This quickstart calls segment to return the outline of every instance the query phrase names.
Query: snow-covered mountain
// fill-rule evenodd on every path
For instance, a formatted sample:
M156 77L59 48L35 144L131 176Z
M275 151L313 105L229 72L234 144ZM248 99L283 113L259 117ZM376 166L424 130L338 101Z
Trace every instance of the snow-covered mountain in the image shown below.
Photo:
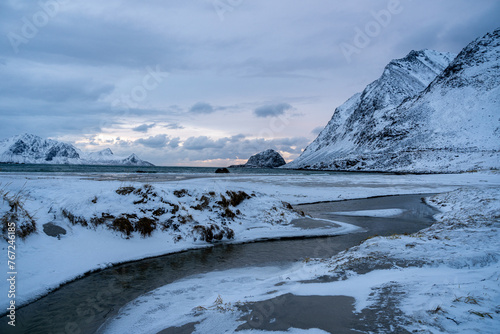
M282 166L286 164L286 162L283 158L279 153L272 149L268 149L264 151L256 154L250 157L246 164L240 165L234 165L229 167L239 167L260 168L274 168Z
M288 168L421 172L454 172L478 169L500 168L500 28L470 43L454 60L452 54L427 50L409 53L405 58L391 61L380 78L372 83L361 93L355 95L335 110L333 117L314 142L309 145L299 158L283 167Z
M118 165L141 166L153 166L151 163L141 160L134 153L127 157L118 157L113 155L112 151L108 148L98 152L86 153L74 147L73 145L39 137L31 134L19 135L0 141L0 162L9 163L51 164L77 164L100 165Z

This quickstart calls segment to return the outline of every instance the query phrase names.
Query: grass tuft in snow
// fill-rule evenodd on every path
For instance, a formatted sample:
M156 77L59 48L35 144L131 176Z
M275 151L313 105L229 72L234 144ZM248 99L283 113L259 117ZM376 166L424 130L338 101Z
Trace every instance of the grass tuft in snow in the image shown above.
M72 213L66 209L62 209L62 215L66 218L74 225L80 225L87 228L88 224L87 220L83 217L77 216Z
M0 224L2 228L2 233L5 240L9 240L7 236L10 228L11 230L14 222L16 235L22 239L24 239L31 234L37 231L36 223L33 217L24 207L22 199L22 192L20 191L14 195L10 195L8 191L0 188L0 196L2 199L2 204L0 208L0 214L2 214L0 218Z
M114 220L112 224L112 228L117 231L124 233L127 237L130 237L131 233L135 230L132 224L128 218L124 217L119 217Z
M121 187L116 190L116 193L120 195L128 195L136 190L134 187L129 186L127 187Z
M243 191L233 192L235 191L229 191L229 190L225 193L229 196L230 200L229 201L230 205L234 206L235 207L242 203L244 200L252 198L249 195Z

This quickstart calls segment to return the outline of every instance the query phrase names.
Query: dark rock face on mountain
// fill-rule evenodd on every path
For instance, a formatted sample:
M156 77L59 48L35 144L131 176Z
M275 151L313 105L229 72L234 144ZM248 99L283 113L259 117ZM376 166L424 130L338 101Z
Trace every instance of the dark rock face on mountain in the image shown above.
M63 143L59 143L59 145L56 145L49 149L49 150L46 155L45 160L47 161L51 161L55 158L59 157L73 159L79 159L80 157L78 153L76 152L75 148L70 145Z
M453 172L500 167L500 30L497 30L469 44L454 60L452 55L428 50L412 52L402 59L392 61L385 69L383 75L359 94L355 95L343 105L337 108L331 120L313 143L308 146L299 158L285 166L285 168L418 172Z
M279 153L272 149L268 149L268 150L261 152L250 157L246 164L240 165L234 165L229 167L238 167L259 168L276 168L282 166L286 164L286 162L283 158Z
M48 141L38 140L41 138L31 135L23 135L15 140L13 144L9 146L7 151L3 154L22 157L30 157L37 160L43 160L48 162L52 161L56 158L60 158L79 159L80 157L75 148L71 145L63 143L53 143Z
M101 151L87 154L81 151L69 144L43 138L29 134L24 134L0 141L0 162L13 163L52 164L79 164L102 165L119 165L142 166L153 166L149 162L139 159L136 154L132 154L127 158L115 157L109 148Z

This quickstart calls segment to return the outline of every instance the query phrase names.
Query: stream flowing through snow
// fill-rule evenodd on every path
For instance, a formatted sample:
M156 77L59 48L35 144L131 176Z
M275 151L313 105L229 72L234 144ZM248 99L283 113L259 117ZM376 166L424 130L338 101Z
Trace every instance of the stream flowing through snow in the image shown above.
M255 267L273 267L286 268L295 262L310 258L329 258L341 251L358 244L368 237L375 235L389 235L397 233L412 233L431 225L433 221L431 216L437 212L422 202L421 198L429 195L403 195L301 205L295 206L315 217L339 221L363 227L363 232L322 238L290 239L242 244L219 244L209 248L198 250L192 250L124 264L93 273L66 285L35 302L18 310L17 333L94 333L107 321L114 318L122 307L136 298L158 288L187 277L212 272L238 268ZM5 329L3 322L0 326L0 333ZM308 224L306 220L297 224Z

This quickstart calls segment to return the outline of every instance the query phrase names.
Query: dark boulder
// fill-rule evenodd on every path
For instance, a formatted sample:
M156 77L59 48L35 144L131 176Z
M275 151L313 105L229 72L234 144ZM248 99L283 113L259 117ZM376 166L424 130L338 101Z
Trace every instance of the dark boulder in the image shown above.
M268 150L258 153L252 156L248 159L247 163L240 165L233 165L229 167L231 168L274 168L282 166L286 164L286 162L283 158L279 153L272 149L268 149Z
M226 168L220 168L216 169L215 173L230 173L230 171Z

